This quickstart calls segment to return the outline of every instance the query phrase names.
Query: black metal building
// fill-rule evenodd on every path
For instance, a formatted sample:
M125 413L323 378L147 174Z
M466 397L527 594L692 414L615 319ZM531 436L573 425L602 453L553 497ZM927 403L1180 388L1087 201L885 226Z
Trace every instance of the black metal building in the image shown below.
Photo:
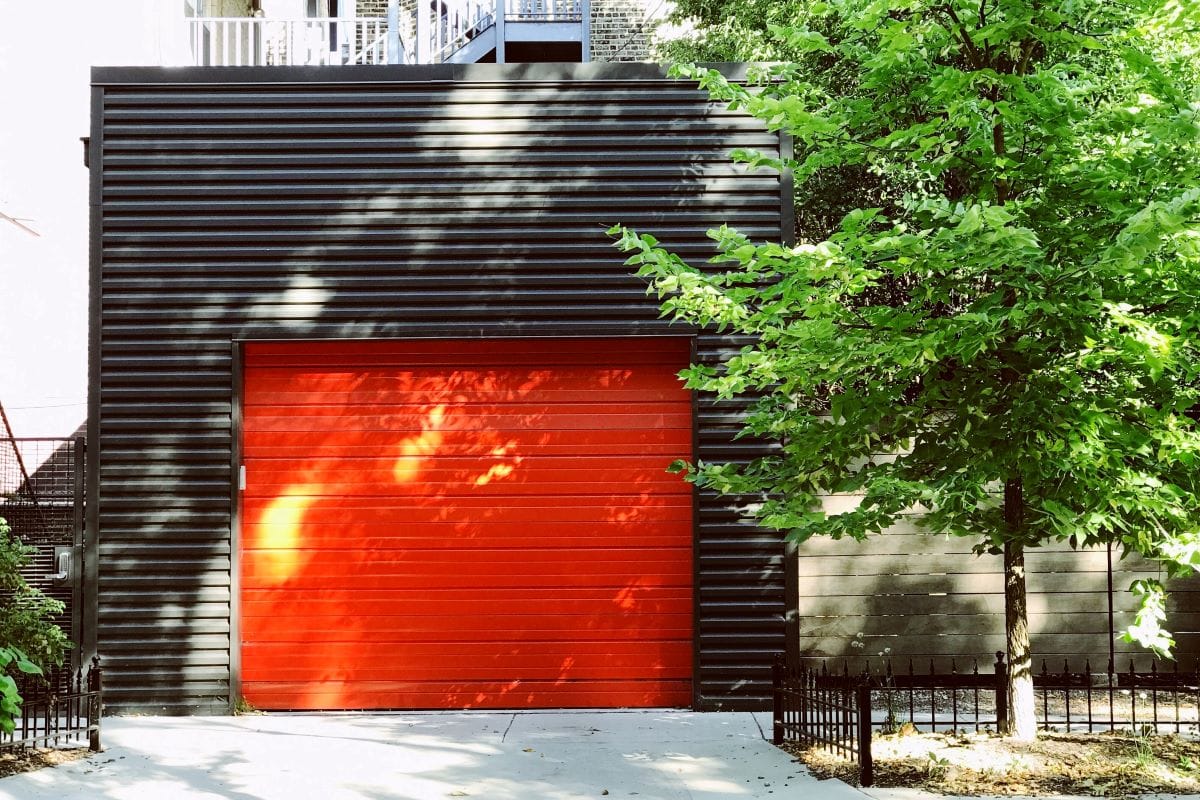
M714 359L729 342L672 326L613 247L604 227L619 222L652 233L698 263L712 254L705 230L728 222L753 237L778 240L789 235L790 187L773 171L748 172L728 159L739 146L778 154L781 139L650 64L423 66L419 67L192 69L95 68L90 146L92 225L88 501L89 529L99 533L97 648L105 660L108 710L222 714L231 708L241 680L238 573L241 360L247 342L689 335L699 359ZM700 494L694 504L694 708L761 708L768 700L770 658L784 645L784 552L778 535L749 525L725 502ZM754 445L733 441L738 411L699 399L693 402L694 454L706 459L748 456Z

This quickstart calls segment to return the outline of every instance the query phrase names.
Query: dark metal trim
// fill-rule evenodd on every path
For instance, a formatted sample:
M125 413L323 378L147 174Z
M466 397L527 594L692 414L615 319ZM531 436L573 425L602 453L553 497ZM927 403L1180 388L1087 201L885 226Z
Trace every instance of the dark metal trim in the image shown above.
M795 228L795 197L794 176L791 170L785 168L780 172L781 182L781 201L780 212L781 240L783 245L790 247L796 245ZM780 132L780 159L789 159L793 157L794 145L793 137L785 132Z
M83 625L84 605L86 592L88 606L96 606L97 588L94 583L84 586L83 573L84 521L86 486L85 466L86 448L86 439L82 436L77 436L72 441L73 465L73 485L74 501L72 527L73 531L71 564L72 586L71 611L71 630L75 639L80 640ZM73 647L71 653L70 669L73 674L83 668L79 647Z
M231 341L231 451L230 568L229 658L229 697L230 713L235 712L242 693L240 624L241 620L240 565L240 549L242 510L242 496L241 473L243 450L243 412L244 388L243 347L239 341Z
M692 668L692 683L693 689L692 710L704 710L701 675L701 651L700 622L703 612L700 595L701 579L701 522L700 491L696 485L692 484L693 571L692 576L693 649ZM691 390L692 423L690 460L693 464L697 461L700 451L700 437L699 392ZM689 366L697 363L698 355L698 341L696 335L692 335L690 339Z
M510 323L485 324L469 328L459 328L442 325L421 325L419 329L404 332L400 335L360 336L342 337L314 335L302 332L296 336L239 337L233 341L237 343L288 343L308 341L315 342L402 341L428 339L484 339L505 338L539 339L588 338L682 338L693 335L691 331L676 333L662 332L662 324L629 322L617 330L598 330L585 328L584 325L559 325L533 321L515 326ZM657 331L647 332L647 327L657 327Z
M799 609L799 568L797 543L786 540L786 533L782 542L784 565L784 622L785 650L790 664L798 663L800 626ZM781 171L781 204L780 211L781 241L784 246L791 247L796 244L795 226L795 197L794 176L791 170L786 168ZM794 140L790 134L780 132L780 159L793 158Z
M92 169L89 174L89 273L88 400L87 435L94 442L99 442L101 403L101 287L103 218L102 209L102 169ZM86 514L82 580L85 587L81 625L80 650L81 663L90 663L98 654L99 603L98 598L99 564L99 496L101 452L96 446L86 462ZM94 85L91 90L91 134L88 147L90 156L102 158L104 138L104 88Z
M668 78L666 64L623 62L587 62L589 63L399 65L300 67L92 67L91 78L93 85L143 85L208 84L226 86L232 84L255 84L262 85L334 83L344 85L360 83L496 82L633 81L644 82L657 79L691 86L693 82ZM740 63L714 63L705 65L717 69L731 80L745 80L748 65Z
M781 544L784 563L784 621L785 651L789 663L794 664L798 663L800 657L799 572L798 545L793 541L786 540L786 534Z

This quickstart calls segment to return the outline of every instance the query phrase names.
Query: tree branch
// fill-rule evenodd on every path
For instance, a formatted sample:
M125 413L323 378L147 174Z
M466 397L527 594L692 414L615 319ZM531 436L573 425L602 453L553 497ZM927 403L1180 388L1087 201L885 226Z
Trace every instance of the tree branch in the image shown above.
M948 3L939 8L950 18L954 26L953 33L957 33L967 51L968 56L974 69L979 69L983 67L985 62L966 28L952 6Z

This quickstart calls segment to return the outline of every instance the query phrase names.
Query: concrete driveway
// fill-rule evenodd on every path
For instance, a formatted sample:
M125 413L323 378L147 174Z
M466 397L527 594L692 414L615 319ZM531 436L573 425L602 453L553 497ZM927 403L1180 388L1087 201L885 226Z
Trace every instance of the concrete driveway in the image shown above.
M793 797L808 800L867 800L865 795L838 781L818 781L762 737L770 715L741 713L701 714L676 711L613 712L429 713L310 715L283 714L213 718L116 717L104 719L105 752L58 768L0 779L0 798L128 800L215 798L246 800L473 798L492 800L535 800L539 798L733 799Z

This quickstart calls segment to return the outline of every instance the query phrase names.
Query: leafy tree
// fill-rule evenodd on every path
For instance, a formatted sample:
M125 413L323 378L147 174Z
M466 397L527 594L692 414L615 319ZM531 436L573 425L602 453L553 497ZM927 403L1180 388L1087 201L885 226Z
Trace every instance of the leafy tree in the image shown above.
M808 0L676 0L668 19L671 24L687 23L687 33L673 32L673 37L659 40L656 44L658 57L677 63L761 61L792 60L803 56L803 50L790 47L788 41L771 35L772 26L791 26L808 17Z
M831 225L817 220L796 246L754 241L726 227L710 232L718 253L705 268L688 265L649 235L613 228L669 316L753 337L755 342L717 368L695 364L685 372L689 386L724 397L762 393L747 419L746 432L779 440L780 452L745 464L679 464L690 480L723 493L762 494L761 520L801 542L815 535L864 539L919 506L928 531L972 538L978 551L1004 554L1011 735L1035 735L1024 569L1024 551L1055 540L1085 546L1109 543L1162 564L1171 576L1200 569L1200 108L1197 10L1177 0L831 0L795 3L802 13L769 31L796 55L792 63L761 68L751 86L732 85L714 71L679 67L717 97L793 137L795 154L782 159L749 151L734 154L747 166L791 171L799 198L834 183L850 210ZM1169 649L1163 585L1150 579L1133 584L1142 608L1127 636L1161 652ZM859 507L838 515L821 511L818 496L830 492L862 494Z
M32 550L24 545L13 535L5 520L0 517L0 730L11 732L22 701L14 678L16 674L42 675L44 670L53 665L61 665L68 642L64 632L52 620L64 611L63 604L46 596L39 590L30 586L20 572L28 565Z

